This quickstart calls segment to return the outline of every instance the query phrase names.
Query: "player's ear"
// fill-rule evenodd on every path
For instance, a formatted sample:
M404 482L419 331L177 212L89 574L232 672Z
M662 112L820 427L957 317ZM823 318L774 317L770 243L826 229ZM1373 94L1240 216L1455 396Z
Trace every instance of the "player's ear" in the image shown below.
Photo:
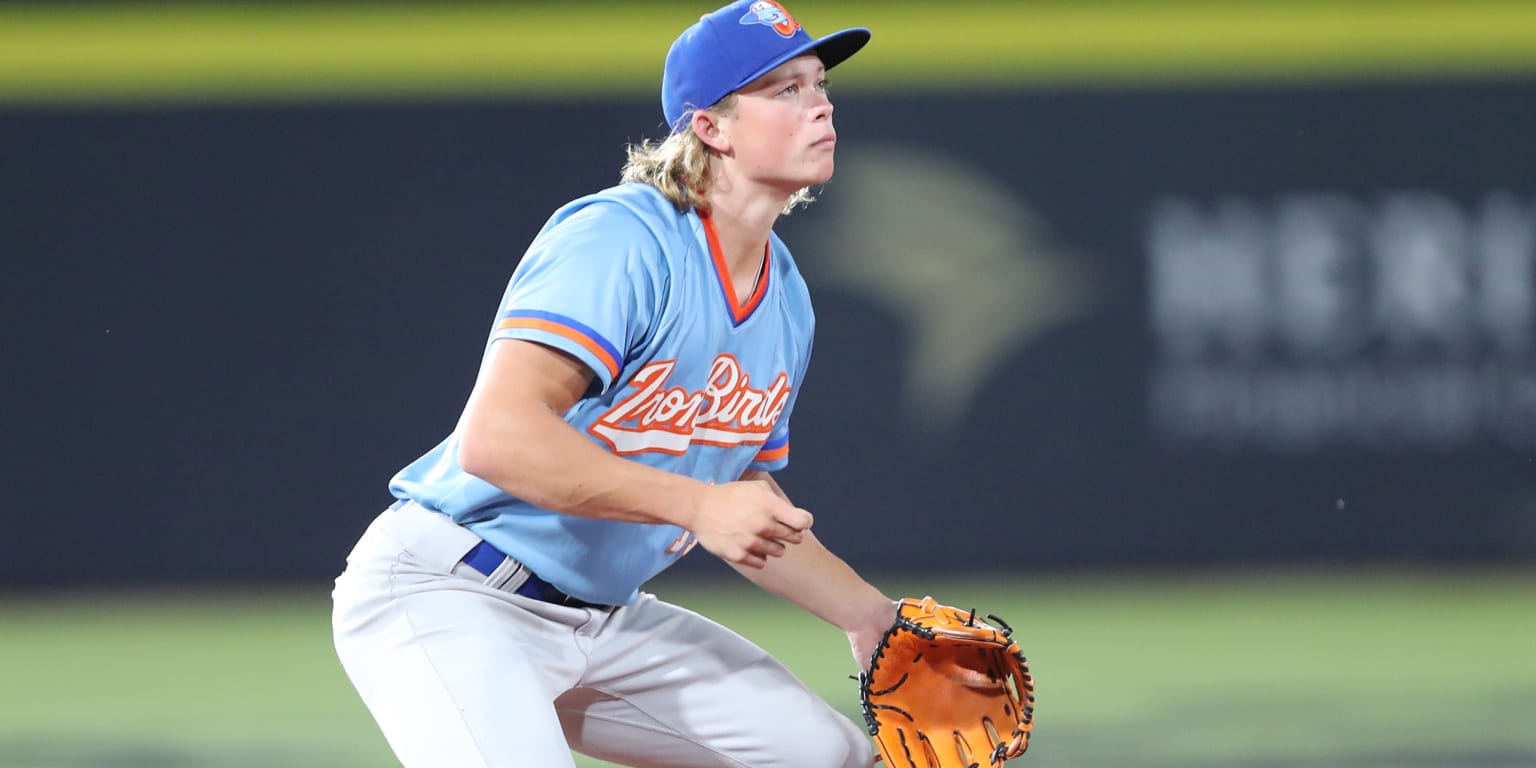
M707 146L722 154L728 154L730 150L730 141L721 131L720 116L707 110L698 110L693 113L690 127L697 137Z

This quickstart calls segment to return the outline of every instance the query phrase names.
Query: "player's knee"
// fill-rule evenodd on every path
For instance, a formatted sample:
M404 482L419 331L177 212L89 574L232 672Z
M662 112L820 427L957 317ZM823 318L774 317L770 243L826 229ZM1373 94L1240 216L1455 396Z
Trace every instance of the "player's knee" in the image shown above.
M867 768L872 764L874 757L872 741L863 728L849 721L841 719L840 728L846 748L843 761L840 765L846 768Z
M790 766L797 768L869 768L873 760L873 747L870 739L863 730L845 717L834 714L784 744L785 751L777 765Z

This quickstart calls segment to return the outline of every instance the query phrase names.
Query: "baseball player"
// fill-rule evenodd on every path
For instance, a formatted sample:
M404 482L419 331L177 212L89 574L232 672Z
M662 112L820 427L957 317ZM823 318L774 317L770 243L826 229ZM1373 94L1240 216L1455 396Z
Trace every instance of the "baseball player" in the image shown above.
M559 207L531 244L509 281L462 417L448 438L392 478L395 503L371 524L350 555L334 592L334 641L343 667L405 766L574 766L571 750L623 765L830 768L871 765L872 747L866 733L819 698L767 653L718 623L639 591L642 585L697 545L725 560L752 581L845 630L862 669L895 615L895 604L817 542L809 512L792 504L770 475L789 462L791 417L811 352L814 321L807 289L786 246L771 230L777 218L832 175L836 142L825 72L863 48L871 33L860 27L813 39L777 1L737 2L704 16L676 39L666 57L661 99L670 136L631 147L621 184Z

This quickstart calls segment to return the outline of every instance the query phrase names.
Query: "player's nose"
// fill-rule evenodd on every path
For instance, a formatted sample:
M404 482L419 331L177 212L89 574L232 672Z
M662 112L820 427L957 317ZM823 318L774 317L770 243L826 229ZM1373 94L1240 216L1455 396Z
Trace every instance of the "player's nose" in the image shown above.
M834 107L827 93L818 91L817 94L818 101L812 105L811 109L812 117L817 120L826 119L830 119L834 111Z

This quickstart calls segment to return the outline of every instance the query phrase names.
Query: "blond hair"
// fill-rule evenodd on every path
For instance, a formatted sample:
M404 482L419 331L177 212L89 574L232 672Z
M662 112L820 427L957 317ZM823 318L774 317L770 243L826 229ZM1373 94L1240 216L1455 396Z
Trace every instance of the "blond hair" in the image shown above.
M621 183L640 182L653 186L672 202L680 213L693 208L709 211L708 193L711 183L709 158L719 153L705 144L691 129L677 130L661 141L644 140L626 147L627 160L621 172ZM789 198L782 213L789 214L797 207L807 205L815 199L808 187L797 191ZM723 117L730 117L735 111L737 95L732 92L707 110ZM691 122L692 112L684 114L685 124Z

